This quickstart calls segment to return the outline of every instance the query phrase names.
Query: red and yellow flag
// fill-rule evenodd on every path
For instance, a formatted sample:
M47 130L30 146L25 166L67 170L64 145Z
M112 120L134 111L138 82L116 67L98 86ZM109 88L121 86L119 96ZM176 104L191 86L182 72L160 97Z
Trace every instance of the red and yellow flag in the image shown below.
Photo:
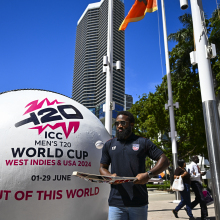
M129 22L136 22L142 20L147 12L153 12L157 10L157 0L135 0L135 2L131 9L130 10L128 14L122 23L119 29L120 30L125 30Z
M163 172L159 174L161 175L160 176L163 178L165 175L165 173Z

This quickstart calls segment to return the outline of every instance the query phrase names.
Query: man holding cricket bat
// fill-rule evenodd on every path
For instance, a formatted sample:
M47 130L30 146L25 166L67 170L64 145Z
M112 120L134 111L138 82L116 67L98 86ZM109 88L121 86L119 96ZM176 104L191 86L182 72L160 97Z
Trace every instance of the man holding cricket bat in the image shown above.
M147 220L148 204L148 194L146 184L150 178L163 172L169 165L168 159L161 150L156 147L150 140L136 135L131 132L135 122L134 116L130 112L122 111L118 113L115 124L116 128L116 137L106 142L102 151L102 156L100 164L100 174L103 175L115 176L134 177L138 179L134 182L119 184L111 184L111 191L109 197L109 211L108 220ZM145 172L145 158L148 157L158 162L156 164L151 170ZM111 173L108 169L111 164Z

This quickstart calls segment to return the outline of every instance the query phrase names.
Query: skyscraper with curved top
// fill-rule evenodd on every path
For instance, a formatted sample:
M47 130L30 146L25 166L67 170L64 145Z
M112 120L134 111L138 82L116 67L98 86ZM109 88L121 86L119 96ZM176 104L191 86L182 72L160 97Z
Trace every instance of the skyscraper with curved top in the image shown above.
M89 4L80 18L77 24L76 40L75 47L74 72L73 83L72 98L85 106L93 112L100 119L104 118L103 107L106 97L106 76L103 72L103 56L107 54L107 45L108 23L108 0L102 0L97 3ZM113 71L113 100L115 103L115 109L113 112L113 118L115 118L118 111L123 110L124 103L125 83L124 40L124 32L118 30L124 18L124 0L114 0L113 5L113 61L115 62L119 59L122 63L122 69L119 71L115 69Z

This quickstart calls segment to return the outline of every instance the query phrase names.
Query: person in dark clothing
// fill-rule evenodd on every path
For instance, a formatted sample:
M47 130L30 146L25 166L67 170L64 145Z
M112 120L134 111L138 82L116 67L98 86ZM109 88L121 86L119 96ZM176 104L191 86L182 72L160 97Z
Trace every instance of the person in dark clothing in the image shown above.
M177 161L179 167L177 168L176 169L174 173L174 179L179 178L181 175L183 182L184 186L184 190L182 191L180 191L181 197L181 201L175 209L173 210L172 211L175 217L178 218L178 212L182 207L186 205L186 210L190 220L194 220L195 219L193 216L191 208L191 204L190 189L190 182L191 184L190 178L190 174L185 170L186 164L184 160L183 159Z
M205 199L202 190L203 192L203 188L201 178L204 174L205 176L205 172L201 173L199 166L197 164L199 163L199 159L198 156L194 155L193 157L192 155L192 161L190 165L188 167L191 178L191 187L193 191L195 194L195 200L191 203L191 207L192 209L198 205L199 204L200 204L201 210L201 219L204 220L209 220L208 215L208 211Z
M134 183L132 182L120 184L111 184L111 191L109 197L109 211L108 220L147 220L148 202L148 194L146 184L149 180L149 179L165 170L169 165L168 159L161 150L156 147L151 141L145 138L137 136L131 132L135 121L133 116L130 112L122 111L118 113L115 124L116 128L116 137L106 142L102 151L102 157L100 163L100 174L103 175L113 176L136 177L137 179ZM157 161L156 165L150 170L146 172L145 169L145 159L147 156ZM109 167L111 164L111 174L109 171Z

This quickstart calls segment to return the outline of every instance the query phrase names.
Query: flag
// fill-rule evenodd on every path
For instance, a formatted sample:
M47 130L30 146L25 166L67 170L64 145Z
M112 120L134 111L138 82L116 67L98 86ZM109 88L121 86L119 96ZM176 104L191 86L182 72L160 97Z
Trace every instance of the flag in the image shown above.
M157 10L157 0L135 0L135 2L131 9L130 10L128 14L122 23L119 29L120 30L125 30L129 22L136 22L142 20L147 12L153 12Z
M159 174L162 178L165 176L165 173L163 172Z

